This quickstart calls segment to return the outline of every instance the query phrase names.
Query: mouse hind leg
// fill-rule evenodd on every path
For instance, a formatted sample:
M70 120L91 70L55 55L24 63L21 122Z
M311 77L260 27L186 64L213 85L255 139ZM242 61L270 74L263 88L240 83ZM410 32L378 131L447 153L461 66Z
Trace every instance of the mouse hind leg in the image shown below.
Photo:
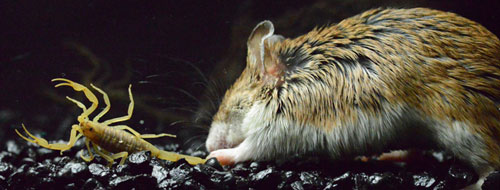
M457 158L471 166L479 176L479 180L474 184L465 188L467 189L481 189L481 186L485 179L494 169L494 165L488 159L490 156L487 144L481 135L472 131L470 126L465 123L457 121L453 121L448 123L449 122L438 123L434 125L434 130L436 130L434 139L440 148L450 153Z

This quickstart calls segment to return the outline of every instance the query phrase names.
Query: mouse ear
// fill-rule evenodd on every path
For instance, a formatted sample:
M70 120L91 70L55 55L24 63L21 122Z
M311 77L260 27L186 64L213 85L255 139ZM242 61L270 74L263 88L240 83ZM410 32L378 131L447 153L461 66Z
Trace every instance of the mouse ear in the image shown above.
M273 35L274 31L274 27L272 23L270 21L266 20L261 22L253 29L253 30L247 42L248 50L248 64L249 64L255 68L259 68L263 64L264 58L264 43L265 39Z
M274 31L273 23L267 20L263 21L256 26L252 32L247 42L248 50L248 63L250 67L255 68L262 77L265 83L270 83L276 85L280 85L282 82L282 77L286 68L283 64L272 60L274 60L272 56L268 50L268 47L277 42L283 41L284 37L280 35L273 35Z

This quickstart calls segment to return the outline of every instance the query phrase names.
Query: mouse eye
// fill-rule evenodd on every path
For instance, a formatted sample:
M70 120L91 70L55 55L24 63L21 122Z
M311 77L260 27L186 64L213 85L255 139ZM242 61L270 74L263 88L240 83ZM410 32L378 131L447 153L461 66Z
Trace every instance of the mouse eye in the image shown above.
M93 128L91 127L90 126L89 131L93 131Z
M236 109L241 111L245 109L246 108L250 107L249 103L250 104L251 103L247 100L244 99L240 101L237 103Z
M242 110L243 110L243 106L242 106L241 102L238 102L238 104L236 104L235 109L239 111Z
M234 109L238 110L242 110L242 106L240 105L238 105L234 107L236 108Z

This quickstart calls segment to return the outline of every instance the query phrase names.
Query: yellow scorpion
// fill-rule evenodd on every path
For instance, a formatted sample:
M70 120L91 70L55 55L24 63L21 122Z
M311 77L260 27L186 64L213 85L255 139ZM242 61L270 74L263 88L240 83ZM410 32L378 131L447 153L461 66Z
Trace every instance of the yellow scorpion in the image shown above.
M145 140L147 138L155 138L167 136L175 137L175 135L165 134L141 134L128 126L124 125L109 126L114 123L129 120L132 115L134 104L130 84L128 90L130 99L130 103L128 109L128 114L124 116L100 122L98 120L110 110L110 101L106 93L102 90L94 85L90 84L95 90L102 94L106 107L97 115L91 120L87 117L98 107L98 100L94 94L86 87L80 84L64 78L56 78L51 81L63 81L54 87L66 86L70 86L76 91L82 91L92 104L88 110L83 103L69 97L65 97L74 103L84 111L77 119L79 123L72 126L69 142L66 144L59 143L49 144L45 139L33 136L22 123L22 126L25 131L32 139L24 136L16 129L16 133L25 140L31 142L48 149L56 150L60 150L61 154L65 151L73 147L76 141L83 136L85 136L85 144L88 150L89 156L87 157L83 156L82 151L80 153L81 158L89 163L94 157L90 148L91 142L94 151L109 162L109 167L113 164L115 159L121 158L120 165L124 163L129 154L140 151L150 151L152 156L165 160L176 161L183 158L189 163L193 165L203 163L207 160L201 158L178 154L161 150Z

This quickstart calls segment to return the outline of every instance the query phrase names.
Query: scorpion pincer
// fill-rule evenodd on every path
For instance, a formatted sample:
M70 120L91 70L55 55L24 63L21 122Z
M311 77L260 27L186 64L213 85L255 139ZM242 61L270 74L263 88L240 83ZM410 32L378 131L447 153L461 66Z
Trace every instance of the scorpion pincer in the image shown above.
M131 118L133 112L134 104L130 85L128 89L130 100L128 115L99 122L100 118L110 110L110 101L106 93L99 88L91 84L89 85L104 96L103 97L106 107L90 121L88 116L98 107L98 100L94 94L86 87L80 84L64 78L56 78L51 81L63 81L54 87L66 86L70 86L76 91L82 91L92 105L87 109L83 103L69 97L65 97L74 103L83 110L82 114L77 117L78 123L72 126L69 142L66 144L59 143L49 144L45 139L35 136L29 132L22 123L22 126L25 131L32 139L24 136L16 129L16 133L21 137L27 141L37 144L42 147L54 150L60 150L62 154L65 150L69 150L80 137L85 136L85 144L88 150L89 156L85 157L80 151L80 155L83 160L90 162L94 157L90 148L92 145L93 151L108 161L110 166L113 164L115 159L121 158L120 165L124 163L129 154L140 151L150 151L152 156L165 160L176 161L183 158L189 163L194 165L204 163L206 160L202 158L178 154L161 150L145 140L147 138L155 138L167 136L174 137L176 135L164 134L141 134L128 126L124 125L118 125L110 126L111 124L128 120Z

